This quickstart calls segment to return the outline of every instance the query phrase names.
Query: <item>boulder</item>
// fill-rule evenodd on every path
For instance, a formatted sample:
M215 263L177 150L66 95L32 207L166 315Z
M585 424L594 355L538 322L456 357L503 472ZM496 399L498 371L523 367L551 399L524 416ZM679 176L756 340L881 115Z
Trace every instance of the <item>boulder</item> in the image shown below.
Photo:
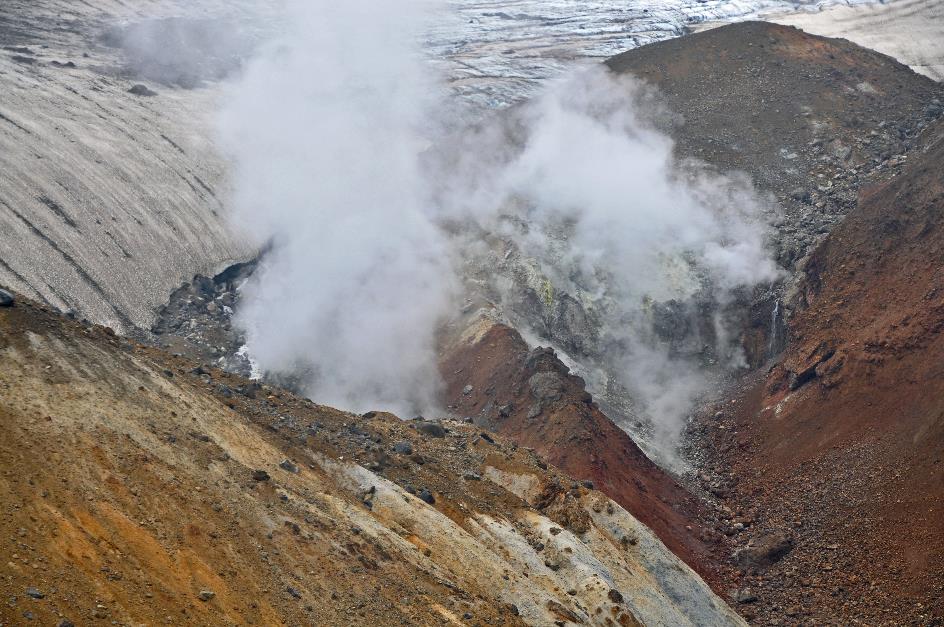
M416 430L425 435L436 438L444 438L447 430L438 423L434 422L418 421L415 426Z
M756 536L751 539L746 546L736 551L734 555L735 562L742 568L746 570L763 570L780 560L794 548L794 542L791 536L785 532L776 531Z

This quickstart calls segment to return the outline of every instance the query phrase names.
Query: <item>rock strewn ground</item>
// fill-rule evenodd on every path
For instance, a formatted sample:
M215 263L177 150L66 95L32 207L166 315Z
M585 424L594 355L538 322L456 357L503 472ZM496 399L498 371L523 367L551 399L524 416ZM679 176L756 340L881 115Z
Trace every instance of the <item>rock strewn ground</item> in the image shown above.
M790 326L790 346L773 368L757 377L699 423L699 431L715 453L709 465L726 480L728 505L753 521L748 530L734 530L743 540L764 530L790 533L795 548L768 570L746 574L741 583L755 600L741 607L754 623L765 625L846 625L855 622L872 625L944 625L944 421L941 365L944 361L944 287L941 269L944 264L944 123L939 122L923 134L900 175L862 192L859 205L812 255L800 293L803 307Z
M648 530L612 500L551 468L533 451L510 444L474 425L404 421L379 411L358 416L313 404L306 399L116 337L110 330L73 321L19 296L13 306L0 309L0 508L1 622L49 624L303 624L532 625L743 624L734 612Z

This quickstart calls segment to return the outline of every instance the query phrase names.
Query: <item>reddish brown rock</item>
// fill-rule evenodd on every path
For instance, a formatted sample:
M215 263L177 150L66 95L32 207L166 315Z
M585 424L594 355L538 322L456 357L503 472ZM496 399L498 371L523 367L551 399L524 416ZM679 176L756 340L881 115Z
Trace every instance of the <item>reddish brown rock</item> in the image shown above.
M697 521L702 514L698 500L645 456L629 436L600 411L580 378L571 374L551 349L530 349L517 331L481 316L442 353L441 368L446 384L446 397L454 412L536 451L548 461L578 479L586 480L619 503L653 530L668 547L713 585L719 581L712 548L700 539L703 531Z

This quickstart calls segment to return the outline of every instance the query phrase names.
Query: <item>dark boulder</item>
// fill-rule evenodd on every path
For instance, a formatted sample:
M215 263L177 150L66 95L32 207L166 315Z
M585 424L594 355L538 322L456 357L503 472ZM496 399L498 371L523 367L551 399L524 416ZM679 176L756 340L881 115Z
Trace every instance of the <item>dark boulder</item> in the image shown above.
M158 94L146 86L142 84L136 84L127 91L132 94L138 96L148 97L152 97Z
M794 548L794 542L791 536L784 532L777 531L757 536L750 540L749 544L735 552L734 557L736 564L746 570L763 570L780 560Z
M418 421L415 426L416 430L425 435L436 438L444 438L447 432L445 428L438 423L434 422Z
M252 471L252 479L256 481L268 481L270 478L269 474L265 470L257 469Z

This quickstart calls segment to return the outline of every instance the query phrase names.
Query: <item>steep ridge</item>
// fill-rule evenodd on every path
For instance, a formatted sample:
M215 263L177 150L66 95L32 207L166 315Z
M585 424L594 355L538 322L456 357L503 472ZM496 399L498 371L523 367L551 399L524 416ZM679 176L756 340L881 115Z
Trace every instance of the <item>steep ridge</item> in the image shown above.
M0 618L4 624L98 624L155 622L198 625L244 624L593 625L740 625L744 622L646 528L612 500L547 466L533 451L507 443L471 425L403 420L376 411L359 416L312 404L309 400L118 338L108 329L78 323L20 297L14 306L0 309L0 476L2 563Z
M445 344L439 366L446 383L445 396L449 410L524 446L533 448L544 458L576 478L587 481L624 507L654 531L667 546L710 582L717 585L722 579L712 541L718 539L698 524L706 506L646 457L629 435L604 415L586 390L583 380L571 373L550 348L530 348L518 332L497 320L488 312L480 312L460 326L462 331Z
M847 624L852 617L869 625L940 624L944 619L944 413L941 365L944 361L944 276L944 123L938 122L923 135L901 175L862 191L859 206L811 256L801 294L803 306L790 325L790 345L780 362L723 408L720 422L708 419L704 425L715 445L717 470L729 469L733 487L731 502L758 507L765 527L791 530L797 547L762 578L747 580L758 597L758 618L776 616L782 607L793 607L796 623Z

